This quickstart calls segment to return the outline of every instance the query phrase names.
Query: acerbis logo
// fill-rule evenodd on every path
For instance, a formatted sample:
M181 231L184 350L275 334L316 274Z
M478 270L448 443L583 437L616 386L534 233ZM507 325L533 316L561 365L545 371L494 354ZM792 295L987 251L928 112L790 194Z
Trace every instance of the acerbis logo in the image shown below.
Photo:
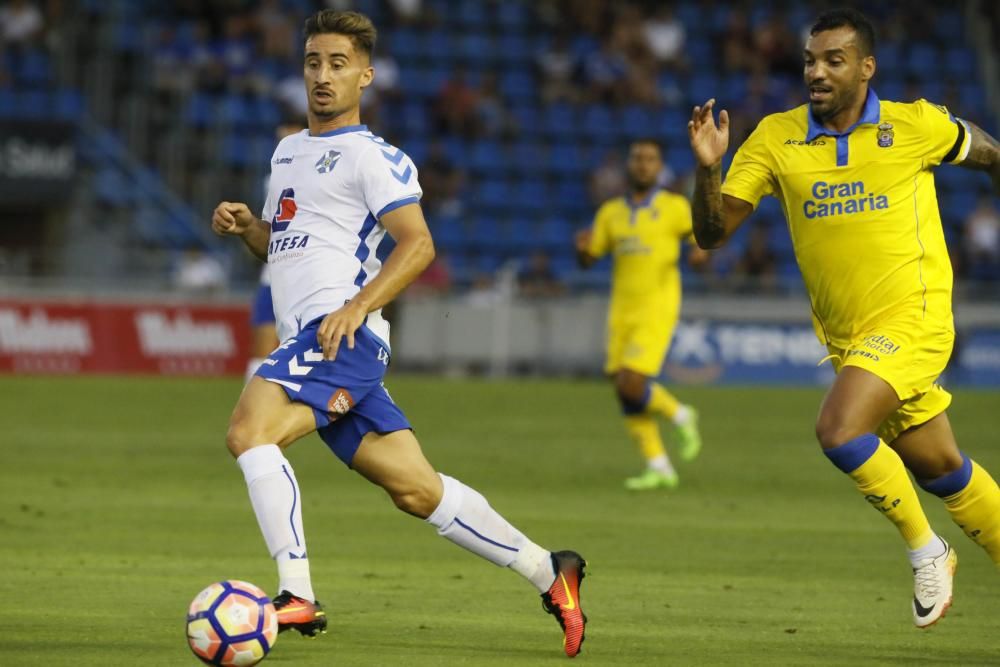
M826 141L823 139L816 139L810 142L807 142L803 140L787 139L784 145L807 146L821 146L826 144Z
M287 230L297 211L297 205L294 198L294 188L286 188L281 193L278 200L274 216L271 221L271 228L272 232L279 232Z

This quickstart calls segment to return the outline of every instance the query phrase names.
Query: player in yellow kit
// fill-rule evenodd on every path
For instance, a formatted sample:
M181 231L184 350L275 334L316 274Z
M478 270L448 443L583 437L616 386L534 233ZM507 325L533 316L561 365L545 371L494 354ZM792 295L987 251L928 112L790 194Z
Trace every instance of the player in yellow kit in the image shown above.
M834 10L821 15L811 29L804 53L809 104L764 118L737 153L723 185L720 163L728 147L729 118L723 109L717 127L712 114L714 99L694 109L688 133L698 165L693 206L694 232L701 248L719 247L754 209L763 195L773 195L781 201L811 304L817 335L827 347L838 375L822 404L815 435L830 461L850 476L865 499L897 526L908 547L915 580L912 612L918 628L935 624L952 602L952 578L958 560L953 549L930 528L907 472L907 467L926 491L941 497L956 523L1000 566L1000 489L988 473L959 450L945 412L952 398L936 381L950 357L954 336L951 302L952 274L937 204L932 169L943 162L988 172L1000 193L1000 152L996 141L981 129L924 100L906 104L880 100L868 84L876 72L873 30L866 17L855 10Z
M606 201L597 212L592 228L577 233L576 246L579 263L585 268L604 255L611 254L613 258L612 294L609 309L606 373L613 378L629 434L637 444L648 465L643 473L625 481L629 490L646 490L676 487L679 481L661 440L657 417L667 418L675 425L682 459L691 461L701 449L696 410L681 403L655 380L659 375L679 314L681 298L681 282L678 267L681 241L692 235L690 205L684 197L659 189L658 178L664 166L659 144L651 140L637 140L630 146L627 167L629 194Z

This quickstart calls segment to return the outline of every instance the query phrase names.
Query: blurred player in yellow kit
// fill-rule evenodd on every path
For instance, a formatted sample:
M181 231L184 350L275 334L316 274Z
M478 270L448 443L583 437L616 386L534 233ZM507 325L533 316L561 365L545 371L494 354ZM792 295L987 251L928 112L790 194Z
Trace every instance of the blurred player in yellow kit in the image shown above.
M952 582L957 560L954 549L931 529L907 472L908 468L926 491L941 497L956 523L1000 566L1000 488L987 472L958 449L945 411L952 396L935 382L946 366L953 347L952 272L937 203L932 169L944 162L987 172L1000 193L1000 153L996 140L974 125L925 100L905 104L880 100L868 84L876 71L874 30L864 14L845 8L824 13L811 28L804 55L809 104L764 118L736 155L723 185L720 164L728 146L729 114L722 110L717 127L712 115L713 99L694 109L688 130L698 166L693 204L694 231L701 248L719 248L766 194L780 198L809 297L817 334L828 350L838 375L821 406L816 425L817 439L830 461L851 478L865 499L896 526L907 545L914 575L913 620L918 627L928 627L940 619L952 602Z
M683 405L654 379L659 376L680 311L681 281L678 266L682 241L692 236L690 205L684 197L660 189L658 179L664 165L660 146L653 140L637 140L630 145L627 166L629 193L604 203L597 212L592 229L578 231L576 242L578 260L584 269L609 252L613 258L611 301L609 306L606 373L613 378L629 434L637 444L648 465L643 473L625 481L629 490L646 490L676 487L679 480L664 447L656 417L665 417L676 426L680 457L687 462L696 457L701 447L697 413L691 406ZM698 258L703 258L705 252L693 247Z

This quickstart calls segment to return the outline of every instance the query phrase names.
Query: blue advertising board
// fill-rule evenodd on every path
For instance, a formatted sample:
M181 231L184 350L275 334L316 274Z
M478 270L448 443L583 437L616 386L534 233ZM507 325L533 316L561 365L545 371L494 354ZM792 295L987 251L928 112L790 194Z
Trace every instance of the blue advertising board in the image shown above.
M722 383L755 384L829 384L834 376L830 361L822 363L828 352L817 339L811 326L803 324L753 323L696 320L682 321L678 326L662 373L668 381L695 384ZM1000 387L1000 329L983 328L960 331L954 360L941 382L948 386Z

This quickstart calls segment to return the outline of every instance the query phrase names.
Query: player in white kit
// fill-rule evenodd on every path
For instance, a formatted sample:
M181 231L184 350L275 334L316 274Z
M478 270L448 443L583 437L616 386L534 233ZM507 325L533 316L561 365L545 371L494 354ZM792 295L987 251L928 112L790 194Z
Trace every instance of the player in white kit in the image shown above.
M314 430L344 463L386 491L399 509L430 522L441 536L498 565L512 569L532 583L541 594L544 609L555 616L564 632L564 650L571 658L580 651L586 622L578 596L586 562L574 551L551 552L535 544L497 513L479 493L450 477L435 472L425 458L406 418L381 384L391 355L388 324L379 311L428 266L435 252L419 203L421 193L415 166L404 152L371 133L360 121L360 94L374 80L371 55L376 29L364 14L324 10L306 20L304 77L309 104L308 129L280 141L272 159L272 175L262 220L241 203L221 202L214 211L211 227L219 235L236 235L270 267L274 308L281 343L247 384L230 419L226 441L245 477L251 502L270 554L277 562L280 594L274 598L281 630L292 628L308 636L324 630L328 621L312 590L298 483L282 449ZM382 266L374 251L387 232L397 244Z

